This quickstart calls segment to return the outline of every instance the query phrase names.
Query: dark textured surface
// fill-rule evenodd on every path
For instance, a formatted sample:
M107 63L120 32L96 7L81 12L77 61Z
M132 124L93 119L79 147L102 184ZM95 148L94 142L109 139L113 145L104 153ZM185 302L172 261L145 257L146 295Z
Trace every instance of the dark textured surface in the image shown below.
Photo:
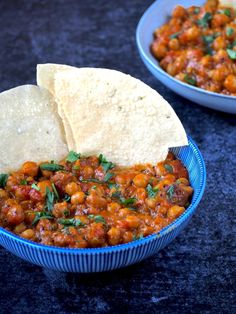
M37 63L55 62L81 66L109 67L123 71L143 80L161 93L172 105L181 119L187 131L197 142L205 158L208 174L207 190L197 212L190 224L176 240L158 254L139 264L110 273L86 275L57 273L37 267L21 260L0 248L0 313L128 313L236 313L236 308L233 304L235 296L235 221L234 221L236 202L236 117L202 108L174 94L154 79L141 62L135 45L135 29L139 19L151 1L116 1L94 0L85 1L79 0L49 1L6 1L0 0L0 89L4 90L18 85L35 82L35 67Z

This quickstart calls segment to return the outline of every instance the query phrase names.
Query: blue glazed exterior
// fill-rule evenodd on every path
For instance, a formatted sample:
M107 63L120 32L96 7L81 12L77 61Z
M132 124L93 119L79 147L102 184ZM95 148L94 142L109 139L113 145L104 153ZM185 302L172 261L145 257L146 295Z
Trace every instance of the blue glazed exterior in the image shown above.
M152 55L150 51L150 45L153 39L153 33L155 29L166 23L174 7L179 4L185 7L189 7L191 5L201 6L206 0L193 0L190 5L189 0L168 0L168 6L166 0L156 0L146 11L140 20L136 32L136 40L139 52L142 60L151 73L160 81L169 88L178 94L186 98L203 106L222 111L236 114L236 97L210 92L184 83L174 78L167 73L160 67L158 62Z
M203 194L206 182L206 171L204 161L200 152L193 140L189 137L189 146L171 149L174 153L185 165L189 172L191 185L194 189L194 193L192 201L190 205L184 213L174 222L156 234L129 243L111 247L102 248L80 249L75 249L61 248L43 245L32 242L19 237L1 228L0 229L0 244L14 254L28 261L41 266L51 269L68 272L102 272L127 266L131 264L136 263L156 253L173 240L188 223L201 199Z

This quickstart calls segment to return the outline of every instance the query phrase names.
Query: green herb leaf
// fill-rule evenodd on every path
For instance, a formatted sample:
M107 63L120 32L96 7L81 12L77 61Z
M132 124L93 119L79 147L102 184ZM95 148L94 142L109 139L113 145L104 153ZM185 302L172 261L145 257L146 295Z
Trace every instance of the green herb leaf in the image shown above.
M20 181L20 185L27 185L27 180L24 179Z
M52 183L52 188L55 195L55 197L58 201L59 199L59 195L54 183Z
M45 163L40 165L41 170L46 170L55 172L56 171L62 170L65 168L61 165L52 163Z
M199 15L200 9L199 7L195 7L193 12L195 12L193 13L197 15L198 13Z
M186 74L184 77L184 81L191 85L196 86L197 81L196 80L196 79Z
M227 36L231 36L234 32L234 29L230 27L227 27L226 30L226 34Z
M77 153L73 151L70 151L66 159L66 161L73 163L74 162L78 160L79 158L80 160L81 154L79 153Z
M38 220L45 219L52 219L54 218L50 213L46 212L37 212L35 217L32 223L32 225L34 225L38 223L40 221Z
M71 198L68 194L65 194L64 198L63 199L64 201L69 202Z
M46 188L46 207L50 213L52 211L56 198L56 197L53 191L49 191L51 190L47 187Z
M165 164L164 167L169 173L173 173L173 167L171 165L167 164Z
M168 198L171 200L175 191L175 189L174 185L171 185L168 189L166 193L167 193Z
M0 173L0 188L4 188L6 185L9 175L7 174L2 173L1 175Z
M100 180L93 178L89 179L85 179L80 181L84 183L86 183L91 182L103 184L104 182L105 181L100 181Z
M94 190L97 189L97 185L96 187L95 185L90 188Z
M110 172L106 173L106 175L104 177L104 182L106 182L110 180L114 175L114 173L108 173Z
M105 155L104 157L101 153L99 156L99 162L103 169L105 173L110 169L114 168L115 165L113 163L106 160Z
M213 54L213 49L209 46L208 45L205 49L206 54L212 56Z
M234 60L236 59L236 50L228 49L227 48L227 52L230 58Z
M174 39L178 37L181 33L182 32L175 32L177 33L174 33L168 37L171 39Z
M149 184L148 184L146 189L148 193L148 198L154 198L158 192L159 191L158 188L154 188Z
M202 37L204 41L204 42L208 44L213 42L214 40L214 36L212 35L203 35Z
M66 216L69 216L70 212L69 210L66 210L62 213Z
M123 206L124 205L134 204L137 200L136 198L130 198L126 199L122 197L121 196L120 200Z
M197 22L200 27L207 28L209 26L209 22L210 22L212 18L212 14L208 12L206 12L202 18L197 21Z
M58 223L59 223L65 226L70 226L79 227L79 226L83 227L85 224L80 221L82 220L73 218L69 219L65 219L61 218L62 219L58 219Z
M223 14L224 14L229 17L231 17L231 10L228 8L224 9L218 10L218 13Z
M115 183L108 183L109 189L114 189L112 188L118 189L119 187L119 185Z
M141 235L134 235L133 237L133 241L141 239L143 239L143 234L139 234Z
M40 191L40 189L34 182L31 186L31 188L35 190Z
M94 215L92 214L87 216L89 217L87 218L94 219L95 222L99 223L100 222L104 224L106 224L106 221L103 216L99 215Z
M80 166L73 166L73 168L71 169L75 170L79 170L80 168Z

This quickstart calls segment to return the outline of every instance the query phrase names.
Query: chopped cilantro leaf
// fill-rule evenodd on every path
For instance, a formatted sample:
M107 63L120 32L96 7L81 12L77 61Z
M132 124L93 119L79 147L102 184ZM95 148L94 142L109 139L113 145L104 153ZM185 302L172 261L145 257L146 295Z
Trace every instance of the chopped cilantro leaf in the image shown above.
M40 189L34 182L31 186L31 188L35 190L40 191Z
M178 37L181 33L182 32L177 32L175 33L174 33L168 37L170 37L170 39L174 39Z
M115 165L113 163L106 160L105 155L104 157L101 153L99 156L99 160L100 164L102 167L105 173L110 169L114 168Z
M82 223L80 219L70 218L72 219L66 219L60 218L62 219L58 219L58 223L59 223L65 226L72 226L77 227L81 226L81 227L85 225L86 224Z
M50 213L46 212L37 212L35 217L32 223L32 225L34 225L38 223L40 221L38 220L45 219L53 219L53 217Z
M166 193L167 193L168 198L171 200L173 196L175 189L174 185L171 185L168 189Z
M171 165L167 164L165 164L164 167L169 173L173 173L173 167Z
M200 27L207 28L209 26L209 22L210 22L212 18L212 14L208 12L206 12L202 18L197 21L197 22Z
M213 42L214 40L214 36L212 35L203 35L202 37L204 41L204 42L208 44Z
M59 171L64 169L65 168L61 165L56 164L52 163L44 163L40 165L41 170L55 171Z
M110 180L114 175L113 173L106 173L106 175L104 177L104 182L106 182Z
M148 193L148 198L154 198L156 195L158 191L158 188L154 188L150 185L152 184L148 184L146 189Z
M236 50L231 49L227 49L227 52L230 58L234 60L236 59Z
M49 212L51 212L53 208L56 198L56 197L53 191L49 191L51 190L47 187L46 188L46 207Z
M87 218L94 219L94 221L98 223L101 222L101 223L106 224L106 222L103 216L99 215L94 215L92 214L87 216L89 217Z
M68 194L65 194L64 198L63 199L64 201L69 202L71 198Z
M3 188L5 187L9 176L8 174L1 173L3 174L0 174L0 187Z
M55 197L58 201L59 199L59 195L54 183L52 183L52 188L55 195Z
M20 185L27 185L27 180L24 179L20 181Z
M191 85L196 86L197 81L196 80L196 79L186 74L184 77L184 81Z
M81 156L82 155L73 151L70 151L66 159L66 161L71 162L71 163L77 161L79 159L80 159Z
M230 27L227 27L226 30L226 34L227 36L231 36L234 32L234 29Z
M193 13L197 15L198 13L199 15L200 9L199 7L195 7L193 12L195 12Z

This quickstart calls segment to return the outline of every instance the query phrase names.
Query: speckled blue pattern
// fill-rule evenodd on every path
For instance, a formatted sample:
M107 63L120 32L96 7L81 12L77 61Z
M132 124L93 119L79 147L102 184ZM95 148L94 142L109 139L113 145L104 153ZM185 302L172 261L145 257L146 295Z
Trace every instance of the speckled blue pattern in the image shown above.
M194 189L192 201L187 210L174 222L157 234L152 235L145 238L121 245L103 248L79 249L70 249L47 246L38 244L19 237L1 228L0 229L0 244L14 254L22 258L35 264L43 266L52 269L69 272L99 272L106 271L122 267L136 263L152 255L157 252L173 240L188 223L202 197L204 191L206 179L206 172L204 162L200 152L193 140L189 137L189 146L171 149L175 155L182 160L188 170L191 184Z

